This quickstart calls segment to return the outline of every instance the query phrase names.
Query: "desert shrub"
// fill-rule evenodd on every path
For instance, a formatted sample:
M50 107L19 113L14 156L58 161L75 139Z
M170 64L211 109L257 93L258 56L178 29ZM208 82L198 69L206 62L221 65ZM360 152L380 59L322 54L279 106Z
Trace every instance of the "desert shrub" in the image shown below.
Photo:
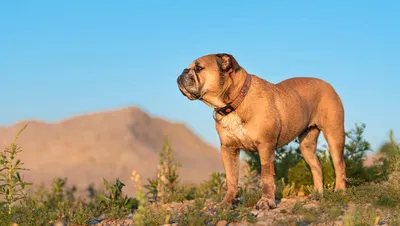
M379 171L382 175L384 177L387 179L388 175L392 173L392 172L396 172L400 170L400 144L399 142L395 140L393 130L389 130L389 141L387 141L383 144L381 146L378 151L378 153L383 154L383 158L382 156L376 163L380 166Z
M358 206L355 206L353 210L345 214L343 218L344 225L379 225L380 214L372 207L371 206L365 207L357 205Z
M241 180L239 185L239 189L244 193L248 191L256 190L260 188L261 182L260 177L256 169L253 167L247 162L245 162L244 169L243 171L244 175L240 178Z
M132 218L134 223L139 226L144 225L145 225L145 219L146 211L145 206L147 202L142 184L140 179L140 175L135 171L133 171L131 177L131 179L137 190L136 193L136 198L138 201L138 205L137 212Z
M289 168L293 167L302 159L299 147L295 148L291 146L285 146L280 148L276 149L275 154L275 177L279 179L283 178L287 183L288 179L288 172ZM261 165L259 156L257 152L245 152L245 160L252 170L256 171L259 175L261 172Z
M289 146L280 148L276 150L275 167L276 178L279 179L284 178L285 182L288 182L289 170L291 168L297 165L302 159L302 157L298 145L297 141L293 142L298 146L296 147Z
M363 162L366 156L367 152L371 152L370 144L363 136L366 126L365 124L358 125L356 122L355 128L345 133L348 141L345 145L345 156L346 172L346 176L348 179L348 185L359 185L366 182L370 182L378 179L379 176L375 166L369 167L363 165Z
M226 178L225 173L215 172L210 175L210 179L201 183L196 193L196 197L207 197L212 199L218 201L222 200L226 191Z
M122 189L125 185L117 177L115 184L111 184L105 179L103 179L104 184L107 191L107 193L98 195L98 199L100 200L100 204L102 208L107 214L108 212L109 217L117 218L118 217L123 216L129 213L133 210L137 208L138 202L137 200L127 196L123 196Z
M308 186L309 185L313 185L313 181L311 172L306 162L302 159L293 167L289 169L288 176L288 180L290 184L294 183L295 184L295 188L299 188L302 185Z
M151 179L149 178L147 179L148 183L143 187L147 189L147 193L146 193L148 200L152 202L156 202L157 201L158 193L158 183L157 179Z
M6 216L5 213L0 213L0 222L4 222L8 224L15 222L21 225L48 225L57 221L62 220L70 224L87 224L89 220L101 214L101 210L99 207L98 203L91 203L93 202L86 203L80 200L72 199L68 201L67 194L68 189L64 189L65 184L62 185L60 189L53 189L61 186L60 185L59 180L54 180L52 188L48 190L43 188L36 190L32 194L22 201L20 205L15 206L15 210L11 216ZM63 194L62 194L58 191L63 191Z
M205 205L204 199L196 199L195 203L192 205L188 207L188 209L181 214L177 221L178 225L204 225L207 219L207 215L205 214L201 214L202 209L204 208L204 203Z
M387 219L387 224L390 225L400 225L400 208L398 207L394 209L390 212L391 215L389 219Z
M144 186L148 191L147 195L150 201L159 201L163 203L169 203L167 202L178 201L175 199L183 199L180 195L178 190L182 191L182 188L178 189L180 178L178 169L182 166L175 158L175 154L171 148L169 141L167 137L165 137L164 144L162 150L159 155L160 156L157 175L155 179L148 179L148 184Z
M318 158L321 164L323 177L323 183L325 187L335 183L335 172L332 160L328 150L324 150L319 152Z
M20 172L28 169L22 167L24 163L18 158L18 154L23 150L18 146L17 141L20 135L27 126L26 124L17 134L14 140L9 147L6 147L4 151L0 155L0 195L3 196L4 201L0 202L0 206L5 205L7 208L7 212L10 216L13 210L12 205L19 201L21 201L26 198L25 187L26 186L31 184L26 182L21 178Z
M252 190L245 192L240 195L240 199L244 207L250 207L250 208L254 207L259 200L262 196L262 190L260 189L256 190Z
M174 193L171 197L171 201L176 202L183 202L187 200L193 200L196 198L197 186L191 185L185 185L181 184L183 185L178 185L175 192Z

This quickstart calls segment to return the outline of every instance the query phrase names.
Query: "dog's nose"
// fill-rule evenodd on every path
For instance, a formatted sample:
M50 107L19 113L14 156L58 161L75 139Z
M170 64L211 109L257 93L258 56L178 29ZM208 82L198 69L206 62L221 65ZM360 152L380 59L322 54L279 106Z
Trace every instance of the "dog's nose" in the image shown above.
M186 78L187 76L188 78L188 74L186 73L182 73L178 76L178 80L185 80Z
M187 80L189 76L190 69L185 68L182 72L178 79L180 79Z
M181 82L189 84L190 83L194 82L194 76L191 74L186 73L182 73L180 76Z
M179 75L177 79L177 83L181 83L180 82L182 79L182 75L183 74Z

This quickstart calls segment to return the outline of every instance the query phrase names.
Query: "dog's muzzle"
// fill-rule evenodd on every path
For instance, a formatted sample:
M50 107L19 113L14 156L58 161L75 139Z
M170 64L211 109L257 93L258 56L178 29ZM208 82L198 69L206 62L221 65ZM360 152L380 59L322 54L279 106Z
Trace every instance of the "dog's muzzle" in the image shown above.
M195 76L194 71L191 71L191 69L185 68L181 74L177 79L178 86L182 94L187 97L191 100L197 99L200 97L199 92L197 89L196 84Z

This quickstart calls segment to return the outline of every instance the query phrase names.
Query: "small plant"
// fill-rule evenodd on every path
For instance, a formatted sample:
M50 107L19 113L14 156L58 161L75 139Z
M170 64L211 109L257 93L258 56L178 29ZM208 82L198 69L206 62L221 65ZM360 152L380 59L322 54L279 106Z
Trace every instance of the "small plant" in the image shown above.
M356 206L353 210L348 213L344 215L343 219L344 225L382 225L378 223L380 219L379 213L376 212L373 208L369 207L364 208L361 206Z
M200 214L204 205L205 204L203 199L196 199L194 205L189 206L186 211L183 212L180 216L178 220L178 225L205 225L205 223L207 219L207 215L205 214Z
M47 205L55 207L57 206L59 202L63 201L65 196L64 191L65 186L67 182L67 178L58 178L54 180L52 184L52 188L51 193L47 194Z
M137 203L136 200L126 196L122 196L122 188L126 185L123 183L117 178L115 184L111 185L107 180L103 178L104 184L106 186L106 190L108 190L109 195L102 194L98 196L103 202L102 201L103 204L110 213L112 217L117 217L127 213L127 212L132 210L136 207Z
M282 192L281 190L282 196L282 198L287 198L294 197L296 194L295 183L293 182L290 184L286 184L284 180L284 178L281 179Z
M180 178L179 177L178 168L182 165L178 162L173 159L173 153L171 147L169 143L168 138L165 138L165 142L161 153L160 154L159 173L158 171L157 179L158 185L157 183L158 199L163 203L170 202L177 188L178 183Z
M262 196L262 190L260 189L256 190L250 190L242 193L241 197L240 198L242 202L242 206L245 207L253 208Z
M245 193L251 190L256 190L260 188L260 181L261 181L257 170L256 168L251 166L250 163L246 162L244 168L244 175L241 180L242 184L242 189L244 193Z
M215 172L213 172L210 176L209 180L202 183L197 191L197 197L208 197L217 200L217 201L222 200L224 193L226 190L226 178L225 173Z
M178 185L180 178L178 170L181 166L181 165L178 161L174 159L174 154L172 150L167 137L165 137L165 141L162 150L159 155L160 155L158 170L157 174L156 179L148 179L148 184L144 186L148 191L147 195L150 201L154 202L159 201L162 203L166 203L170 202L175 201L177 190L178 192Z
M156 179L152 179L148 178L148 184L144 185L144 189L145 188L149 191L146 194L149 200L149 201L154 202L158 201L157 200L158 194L158 180Z
M145 223L146 211L145 206L147 202L143 188L143 187L140 180L140 175L135 171L133 171L131 177L131 179L133 183L137 189L136 194L136 198L138 201L138 207L137 211L135 215L133 215L133 220L134 224L140 226L145 225Z
M400 168L400 145L395 139L393 130L390 130L389 135L389 149L386 153L389 161L389 166L392 172L398 172L400 171L399 166Z
M88 196L91 201L94 200L97 195L97 192L95 188L94 189L94 185L93 183L91 184L87 187L88 194L89 192Z
M9 147L5 148L4 152L0 154L0 195L4 196L4 202L0 203L0 205L7 205L8 214L12 215L12 205L17 202L26 198L25 190L25 186L32 184L26 182L21 178L20 171L29 170L22 167L24 163L16 157L18 153L22 152L22 150L17 144L18 137L27 126L26 124L17 134L14 140Z

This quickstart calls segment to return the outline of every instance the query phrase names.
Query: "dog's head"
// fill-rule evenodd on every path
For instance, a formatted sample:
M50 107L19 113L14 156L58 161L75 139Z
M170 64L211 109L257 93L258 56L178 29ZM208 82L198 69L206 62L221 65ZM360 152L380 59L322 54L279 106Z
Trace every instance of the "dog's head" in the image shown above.
M236 78L232 78L235 73L241 69L235 58L229 54L224 53L220 54L213 54L200 57L194 61L185 69L183 71L177 80L178 86L183 95L187 97L190 100L195 100L199 99L210 105L215 106L223 104L222 97L226 91L230 88L229 86L233 84L232 80Z

